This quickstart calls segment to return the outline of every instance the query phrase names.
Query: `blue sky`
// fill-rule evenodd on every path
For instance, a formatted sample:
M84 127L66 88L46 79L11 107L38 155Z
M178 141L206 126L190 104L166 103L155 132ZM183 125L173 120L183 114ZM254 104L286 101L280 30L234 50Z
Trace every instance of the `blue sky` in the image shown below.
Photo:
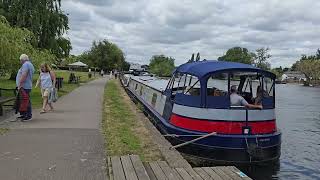
M320 1L314 0L258 0L254 1L244 0L230 0L226 1L214 0L205 0L197 1L187 0L183 1L161 0L154 1L140 0L63 0L62 5L64 12L69 14L70 28L67 34L73 45L72 54L80 54L91 47L92 41L96 40L107 39L117 44L125 52L127 61L145 64L149 62L152 55L161 54L174 57L176 65L182 64L188 60L192 53L200 52L202 59L216 59L221 56L230 48L236 46L246 47L251 51L263 47L267 47L271 49L272 58L270 58L271 67L284 66L290 66L303 54L313 54L320 45L320 37L318 32L320 27Z

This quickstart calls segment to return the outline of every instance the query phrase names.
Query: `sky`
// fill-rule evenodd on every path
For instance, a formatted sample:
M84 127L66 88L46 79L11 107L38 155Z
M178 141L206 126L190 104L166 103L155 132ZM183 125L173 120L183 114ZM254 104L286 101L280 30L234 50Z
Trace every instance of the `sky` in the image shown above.
M192 53L200 52L201 59L214 60L223 55L230 48L237 46L244 47L253 52L259 48L270 48L271 57L269 61L273 67L289 67L304 54L314 54L320 46L320 38L319 34L320 24L320 0L229 0L225 1L219 0L95 0L63 0L62 5L63 12L68 14L70 30L66 33L71 41L73 48L71 53L77 55L91 48L92 42L106 39L118 45L125 53L126 61L144 64L148 64L151 56L162 54L175 58L175 65L184 64L190 58Z

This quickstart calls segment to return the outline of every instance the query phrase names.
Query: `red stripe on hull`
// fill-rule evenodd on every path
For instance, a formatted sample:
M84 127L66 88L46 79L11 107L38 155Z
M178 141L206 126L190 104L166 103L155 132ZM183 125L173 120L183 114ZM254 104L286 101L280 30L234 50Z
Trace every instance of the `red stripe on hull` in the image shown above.
M245 122L229 121L215 121L194 119L180 116L175 114L173 114L170 119L170 123L175 126L186 129L191 130L203 132L216 132L222 134L242 134L242 127L247 125L246 124ZM272 133L276 131L276 123L275 119L270 121L254 122L249 122L248 124L251 128L252 135L253 134L265 134Z

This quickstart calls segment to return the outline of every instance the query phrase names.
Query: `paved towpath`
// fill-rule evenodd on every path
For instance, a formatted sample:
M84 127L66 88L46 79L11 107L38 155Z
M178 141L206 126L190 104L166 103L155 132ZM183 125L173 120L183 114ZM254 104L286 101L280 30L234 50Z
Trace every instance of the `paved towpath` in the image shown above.
M0 179L11 180L101 180L106 178L105 172L105 161L104 142L100 127L102 116L102 108L104 87L107 80L105 77L91 82L76 89L68 95L61 97L55 105L55 112L43 114L40 115L38 110L34 110L32 122L11 122L6 124L10 126L10 131L4 135L0 136Z

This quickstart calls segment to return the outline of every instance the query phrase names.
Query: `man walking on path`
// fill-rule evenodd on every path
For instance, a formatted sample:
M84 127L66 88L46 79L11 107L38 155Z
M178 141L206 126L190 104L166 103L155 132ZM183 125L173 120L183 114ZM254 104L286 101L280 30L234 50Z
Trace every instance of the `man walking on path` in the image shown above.
M22 116L18 117L21 118L22 121L30 121L32 118L32 108L31 104L30 95L32 88L32 82L33 74L35 70L33 65L30 61L28 56L26 54L22 54L20 57L20 61L21 65L22 65L17 74L16 79L16 85L18 88L19 91L22 87L27 94L28 94L29 98L29 103L27 108L27 112L20 114Z

